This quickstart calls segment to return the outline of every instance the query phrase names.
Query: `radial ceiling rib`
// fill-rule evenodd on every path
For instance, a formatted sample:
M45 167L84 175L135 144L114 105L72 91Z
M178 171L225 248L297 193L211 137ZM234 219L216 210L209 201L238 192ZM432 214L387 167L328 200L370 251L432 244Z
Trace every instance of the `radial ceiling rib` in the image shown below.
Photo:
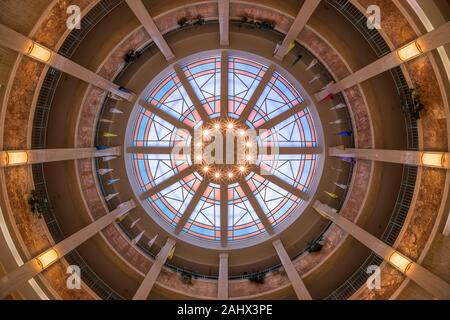
M183 229L196 207L204 193L209 184L208 180L203 180L198 188L195 193L189 204L184 212L177 225L175 231L176 234L179 234Z
M296 39L300 33L304 28L307 22L313 14L321 1L319 0L305 0L302 7L297 15L281 45L278 49L275 55L275 58L282 61L285 56L289 51L290 46Z
M229 90L228 83L229 85L228 76L229 69L228 58L228 52L224 51L221 56L221 109L220 107L222 117L228 117L228 98Z
M187 176L191 174L195 171L195 168L192 166L176 174L165 180L156 186L147 191L142 194L141 195L139 199L144 200L152 196L179 181Z
M258 151L260 155L270 154L277 155L277 154L282 155L288 155L309 154L319 154L322 152L321 148L315 147L303 147L305 148L299 147L280 147L276 148L262 148Z
M244 193L248 199L252 207L266 230L270 235L274 234L271 223L270 222L264 212L250 188L245 180L244 179L239 182L239 183Z
M128 147L127 150L128 153L137 154L166 154L164 155L170 154L174 151L174 147Z
M193 135L194 129L188 125L176 119L157 107L144 100L140 100L139 105L148 110L152 113L156 115L165 121L166 121L173 125L174 127L188 131L193 137Z
M248 103L240 116L241 121L245 122L258 101L264 90L270 81L275 71L276 67L275 65L271 65L261 80L254 92Z
M220 220L221 226L221 243L222 247L226 247L227 246L228 236L228 185L226 184L221 184L220 189Z
M141 23L156 45L160 50L165 57L167 61L169 61L175 58L174 54L153 20L144 4L143 4L142 0L126 0L129 7L133 12L137 18Z
M278 124L291 117L300 112L310 105L309 101L306 100L301 103L290 109L271 119L260 126L259 125L258 129L266 129L266 130L270 129L274 127Z
M201 103L185 74L182 69L179 65L175 65L174 67L176 74L190 99L194 105L194 106L202 120L206 123L208 121L209 117L205 109Z
M286 191L290 192L291 193L297 197L305 201L309 200L308 199L308 195L304 192L301 191L289 183L280 178L276 176L272 173L268 174L264 174L262 169L260 167L256 166L251 170L260 175L264 178L278 186Z

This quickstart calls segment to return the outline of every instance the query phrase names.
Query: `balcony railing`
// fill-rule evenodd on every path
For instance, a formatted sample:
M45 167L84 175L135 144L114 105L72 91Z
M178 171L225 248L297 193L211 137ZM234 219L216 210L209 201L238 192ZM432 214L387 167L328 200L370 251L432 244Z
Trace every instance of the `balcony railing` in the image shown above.
M49 114L55 92L62 74L61 72L53 68L49 68L38 97L33 123L31 143L32 149L42 149L46 147L46 132ZM68 36L62 45L58 53L70 59L76 49L84 38L92 29L95 25L99 22L110 12L123 2L123 0L101 0L98 4L91 9L81 20L82 29L74 29ZM69 264L79 266L81 270L81 277L84 283L90 287L99 297L105 300L122 300L123 298L113 290L104 282L100 278L87 264L75 249L64 257ZM48 196L44 174L43 164L35 164L32 168L35 189L45 201L42 203L43 216L49 231L55 242L63 241L64 236L59 226Z
M391 246L394 244L404 224L412 201L417 175L417 167L405 165L403 168L402 180L400 189L394 209L387 227L381 238L384 242ZM367 28L367 19L349 0L325 0L345 17L357 28L374 50L378 57L384 56L392 52L377 29L371 29ZM383 259L372 253L358 270L337 289L326 298L330 300L344 300L350 297L365 284L370 275L367 272L367 267L371 265L380 265ZM407 133L407 142L408 150L418 150L418 136L417 121L413 119L406 113L405 118ZM390 71L396 85L399 96L399 101L401 96L408 96L406 93L409 88L401 68L397 67ZM412 101L408 100L407 103L412 104Z

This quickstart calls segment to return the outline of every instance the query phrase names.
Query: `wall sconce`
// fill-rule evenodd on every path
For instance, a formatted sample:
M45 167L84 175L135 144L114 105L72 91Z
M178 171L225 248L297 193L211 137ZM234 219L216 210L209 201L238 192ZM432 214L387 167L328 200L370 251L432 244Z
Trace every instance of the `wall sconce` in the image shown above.
M403 273L406 273L412 264L413 262L399 253L398 252L394 252L389 258L389 261L392 265Z
M52 53L50 50L34 42L33 42L30 46L28 50L27 55L43 62L47 62L50 60Z
M55 249L49 249L49 250L45 252L36 258L36 259L38 263L41 267L43 269L45 269L52 264L58 260L58 254Z
M398 54L399 58L403 61L407 61L419 56L423 53L423 52L420 46L417 41L414 42L409 44L402 48L398 50Z
M446 158L444 153L438 153L424 152L422 156L421 161L423 165L428 166L437 167L441 168L445 167L445 162Z
M26 151L7 151L6 154L6 166L22 165L27 163L28 161L28 155Z

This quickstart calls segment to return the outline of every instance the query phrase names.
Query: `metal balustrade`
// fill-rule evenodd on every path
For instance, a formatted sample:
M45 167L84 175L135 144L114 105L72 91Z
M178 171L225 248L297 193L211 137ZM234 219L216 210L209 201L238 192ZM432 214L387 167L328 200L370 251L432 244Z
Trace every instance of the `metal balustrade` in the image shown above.
M387 244L391 246L394 244L403 226L409 211L414 192L415 185L417 177L417 167L405 165L403 168L402 180L400 189L394 209L387 227L381 238ZM347 0L325 0L348 19L360 32L365 38L374 50L378 57L381 57L391 52L391 51L381 35L376 29L368 29L366 24L367 18L354 6ZM361 286L365 284L369 276L366 269L370 265L380 265L383 260L379 257L372 253L361 267L337 289L325 299L338 300L347 299L355 293ZM413 119L406 113L405 118L407 133L407 142L408 150L418 150L418 132L417 121ZM390 71L397 88L399 98L404 95L408 98L407 103L411 105L413 103L406 93L409 87L402 71L401 67L396 67Z
M68 36L61 46L58 52L65 57L70 58L79 45L85 37L92 29L95 25L101 21L107 14L113 10L118 6L124 2L124 0L101 0L98 4L93 7L81 20L81 29L73 29Z
M46 146L46 131L49 114L55 92L62 74L59 70L53 68L49 68L40 90L34 115L31 142L31 149L44 149ZM70 59L74 52L84 38L101 19L102 19L125 0L102 0L97 4L81 19L81 29L73 29L63 43L58 53ZM123 298L115 292L104 282L99 277L86 263L75 249L64 257L69 264L79 266L82 271L81 275L83 282L101 298L105 300L122 300ZM42 215L55 242L61 241L65 238L59 226L48 196L42 164L37 164L32 166L34 185L36 190L42 198L46 200L41 205L43 211Z

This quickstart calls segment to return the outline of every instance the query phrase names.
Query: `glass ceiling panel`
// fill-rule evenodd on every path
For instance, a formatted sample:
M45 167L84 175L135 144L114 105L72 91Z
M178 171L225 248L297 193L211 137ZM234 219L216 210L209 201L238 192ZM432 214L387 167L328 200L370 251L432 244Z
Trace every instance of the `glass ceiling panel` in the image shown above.
M228 184L228 199L220 199L220 186L210 182L182 230L183 233L202 240L221 241L220 206L222 200L226 201L228 209L228 220L227 237L229 241L244 240L267 233L264 226L238 183ZM228 58L228 107L228 116L238 119L269 67L253 60L233 55ZM221 56L213 56L193 61L182 67L192 87L211 119L220 116L221 70ZM303 102L303 98L290 82L275 71L270 81L259 98L247 121L249 127L257 127ZM177 120L193 127L202 120L174 71L150 90L146 100ZM305 109L279 123L258 138L259 146L300 147L318 147L317 134L309 108ZM154 212L170 225L175 228L203 179L200 173L194 172L147 199ZM291 215L303 201L263 177L251 172L246 178L249 187L270 223L275 227ZM318 156L313 154L276 155L259 155L258 164L263 168L270 171L277 177L304 192L308 192L313 180ZM184 158L174 158L167 154L132 154L132 160L135 177L141 192L147 191L193 165L189 155ZM177 132L177 128L141 106L135 121L131 145L135 147L171 147L182 144L190 146L190 139Z

